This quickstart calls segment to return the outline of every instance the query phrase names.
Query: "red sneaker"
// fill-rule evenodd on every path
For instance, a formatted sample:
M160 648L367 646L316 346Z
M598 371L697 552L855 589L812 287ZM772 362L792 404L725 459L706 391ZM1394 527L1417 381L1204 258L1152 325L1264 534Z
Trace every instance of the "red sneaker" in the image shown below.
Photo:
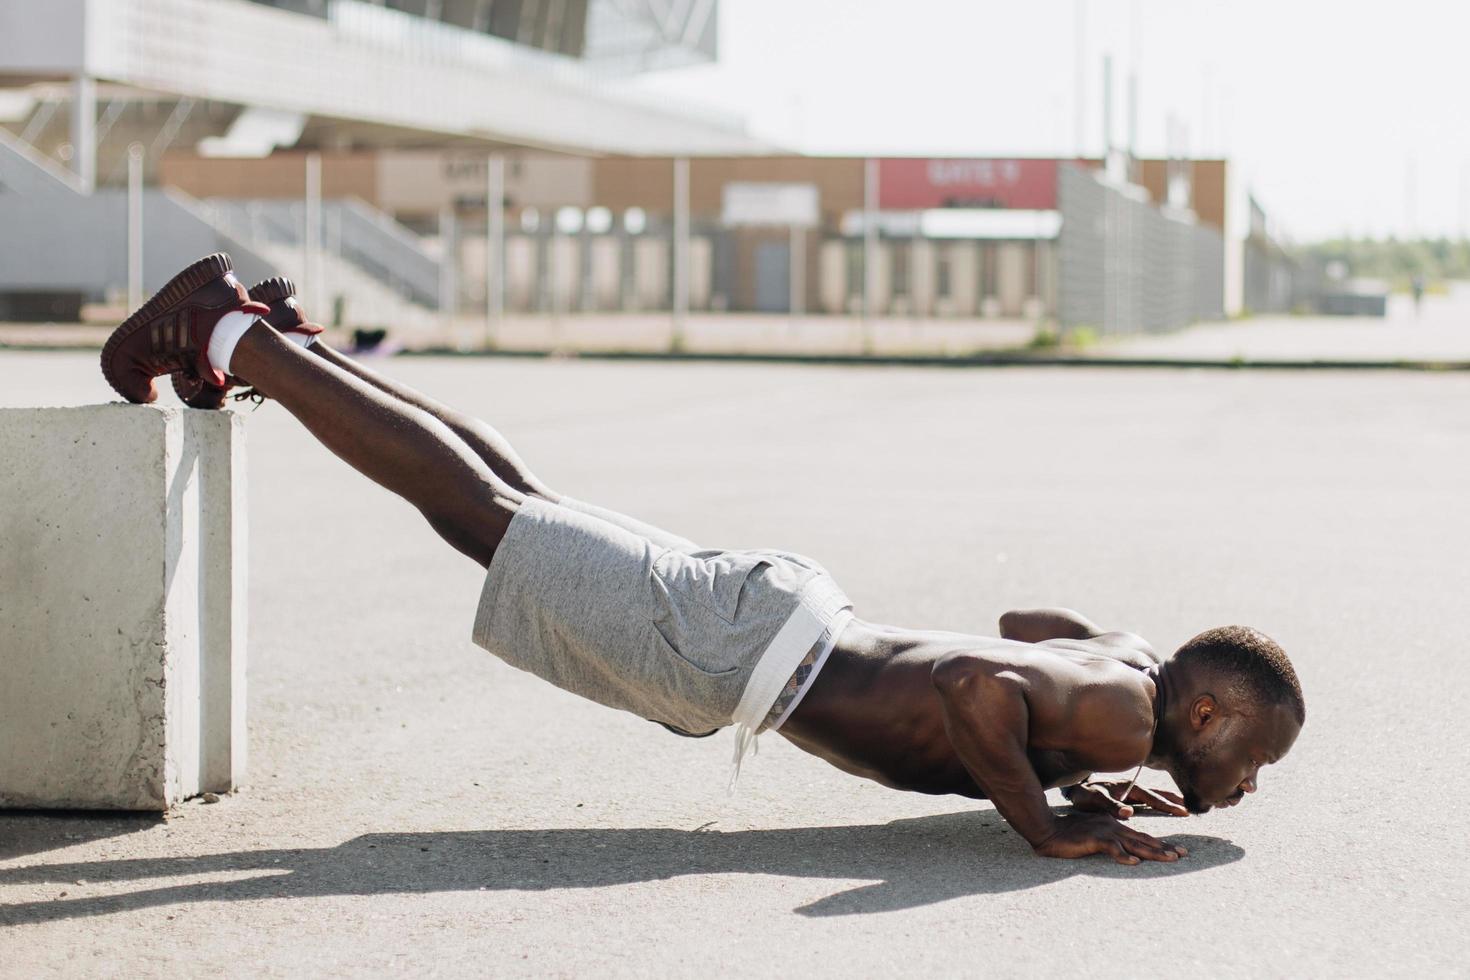
M295 298L296 289L291 280L283 277L272 277L253 286L248 293L250 300L268 305L270 311L263 316L268 325L283 333L298 333L310 336L320 334L324 328L309 321ZM226 376L225 387L214 386L185 371L177 371L172 376L173 388L180 400L191 407L202 409L218 409L224 406L229 388L247 383L234 376ZM254 389L249 389L234 396L238 399L249 398L263 400L265 396Z
M225 376L207 362L207 346L213 328L224 315L238 311L263 314L270 312L265 304L251 301L243 285L233 276L230 256L218 252L196 262L177 275L114 331L101 353L101 369L108 383L129 402L148 403L157 399L154 378L179 370L221 388L225 383Z

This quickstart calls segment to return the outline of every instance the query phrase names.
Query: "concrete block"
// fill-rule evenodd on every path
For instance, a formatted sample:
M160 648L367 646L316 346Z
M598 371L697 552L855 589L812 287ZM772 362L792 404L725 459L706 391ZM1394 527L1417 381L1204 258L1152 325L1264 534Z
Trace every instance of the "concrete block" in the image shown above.
M243 420L234 413L115 404L74 408L0 409L0 807L163 810L199 792L229 792L243 780L245 761L245 691L246 527Z

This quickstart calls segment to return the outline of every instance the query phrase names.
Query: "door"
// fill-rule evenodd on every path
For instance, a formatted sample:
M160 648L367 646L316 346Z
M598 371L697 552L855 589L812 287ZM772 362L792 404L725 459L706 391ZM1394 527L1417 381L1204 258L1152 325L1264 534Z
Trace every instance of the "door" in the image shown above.
M791 268L790 247L788 242L761 242L756 244L754 249L756 289L755 309L762 312L789 312L791 284L790 277Z

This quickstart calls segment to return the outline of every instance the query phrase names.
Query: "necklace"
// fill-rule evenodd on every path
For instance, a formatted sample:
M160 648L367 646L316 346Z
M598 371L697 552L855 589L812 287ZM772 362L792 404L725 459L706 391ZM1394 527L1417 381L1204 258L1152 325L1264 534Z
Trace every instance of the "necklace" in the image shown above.
M1144 764L1141 763L1133 775L1128 784L1120 795L1115 801L1121 805L1127 805L1127 798L1136 784Z

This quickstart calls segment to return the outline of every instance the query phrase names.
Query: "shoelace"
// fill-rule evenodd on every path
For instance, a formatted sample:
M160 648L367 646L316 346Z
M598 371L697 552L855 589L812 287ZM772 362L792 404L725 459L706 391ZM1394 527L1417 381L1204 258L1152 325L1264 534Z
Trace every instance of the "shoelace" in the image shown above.
M267 400L267 396L254 387L243 389L230 396L235 402L250 401L255 405L253 410L257 410Z

